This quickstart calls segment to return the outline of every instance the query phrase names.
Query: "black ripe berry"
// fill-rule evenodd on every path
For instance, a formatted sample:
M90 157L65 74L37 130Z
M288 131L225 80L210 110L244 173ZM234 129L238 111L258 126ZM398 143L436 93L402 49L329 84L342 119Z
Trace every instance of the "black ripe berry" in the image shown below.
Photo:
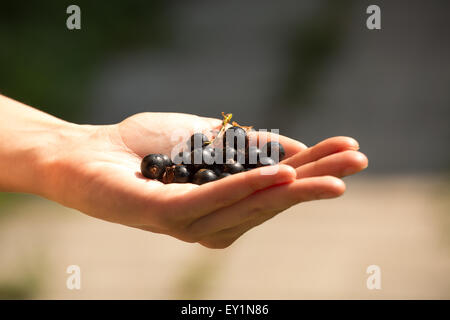
M186 151L181 151L183 152L180 152L174 157L173 162L175 164L190 164L190 157L191 153Z
M163 159L164 163L165 168L166 167L169 167L173 165L173 164L170 158L166 155L160 154Z
M224 172L222 173L217 177L220 179L230 176L231 176L231 173Z
M222 173L222 166L218 164L214 164L211 168L212 171L218 176L220 176Z
M245 157L245 163L248 168L256 168L259 158L261 151L255 146L251 146L246 150Z
M285 156L285 152L284 147L280 143L271 141L273 142L267 142L264 146L261 151L262 151L262 155L272 158L276 162L282 161L283 160Z
M185 183L189 181L190 173L186 166L180 165L174 167L175 181L173 182L180 183Z
M250 170L258 167L274 165L285 158L285 151L282 145L275 141L267 143L263 148L259 149L254 145L250 145L247 133L250 127L242 127L236 124L224 131L231 118L232 114L223 114L224 118L221 129L210 143L207 136L201 133L196 133L191 136L187 142L188 148L184 151L180 152L171 160L168 156L161 154L152 154L148 155L142 160L141 167L141 172L146 178L157 179L165 183L184 183L191 182L197 184L202 184L224 178L231 175ZM222 141L216 141L219 136Z
M214 181L218 179L217 175L211 170L207 169L200 169L194 174L192 182L195 184L196 184L200 185L205 183Z
M146 177L152 179L157 179L161 178L164 172L165 168L164 161L163 157L159 154L150 154L143 158L143 159L141 163L141 173Z
M173 165L175 166L167 167L166 169L164 175L163 173L162 181L167 184L170 183L186 183L189 181L190 173L187 167L183 165Z
M258 162L257 167L267 166L274 165L277 163L271 158L267 157L266 157L261 157Z
M211 149L207 149L207 148L203 149L199 148L201 149L196 149L192 151L190 157L191 165L193 165L193 168L198 170L199 169L209 167L207 166L213 165L214 161L214 158L211 153Z
M204 147L204 151L205 149L213 158L215 155L215 148L213 146L209 145L208 145Z
M227 160L231 159L236 160L237 158L237 153L236 149L228 146L223 149L223 162L221 163L225 163Z
M244 166L240 163L230 159L230 160L226 161L228 162L224 164L223 165L222 171L225 173L235 174L241 172L242 172L245 170Z
M246 164L246 149L240 149L236 151L236 155L235 159L237 163L238 162L244 165Z
M209 141L207 136L201 133L194 133L190 138L188 142L188 147L189 147L191 151L198 148L202 148L207 146Z
M249 143L249 140L245 130L243 128L236 126L234 126L226 130L223 139L223 143L225 147L227 146L231 147L235 149L246 149Z

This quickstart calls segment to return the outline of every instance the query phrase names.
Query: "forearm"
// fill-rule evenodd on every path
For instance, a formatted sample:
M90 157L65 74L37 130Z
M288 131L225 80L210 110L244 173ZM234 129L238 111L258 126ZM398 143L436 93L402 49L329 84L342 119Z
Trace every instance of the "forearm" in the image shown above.
M48 169L48 165L53 159L66 134L76 131L77 125L66 122L1 95L0 96L0 191L33 193L45 196L47 191L47 185L50 173Z

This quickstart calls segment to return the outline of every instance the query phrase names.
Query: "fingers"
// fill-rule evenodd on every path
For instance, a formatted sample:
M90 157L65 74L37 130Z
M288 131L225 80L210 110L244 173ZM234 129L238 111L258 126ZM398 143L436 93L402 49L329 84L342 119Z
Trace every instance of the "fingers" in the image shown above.
M244 172L227 177L223 179L202 185L192 190L187 194L182 194L178 202L175 198L174 203L178 206L183 205L185 209L184 216L188 219L196 219L221 208L229 206L240 200L245 198L255 192L269 187L294 181L296 177L296 172L292 167L284 165L271 166L272 174L267 174L267 167L260 168Z
M253 143L258 142L259 148L262 148L265 143L271 141L276 140L283 145L286 153L286 158L288 158L307 148L304 144L298 141L284 136L269 132L252 131L248 133L251 143L253 139Z
M340 196L345 190L345 185L343 181L337 178L328 176L303 179L257 192L245 199L228 207L220 209L209 215L207 215L196 221L190 226L188 232L196 235L203 236L236 226L259 217L267 213L278 213L298 203L312 200L325 199Z
M346 150L358 150L359 148L357 141L352 138L346 137L334 137L325 140L281 162L296 168L303 165L307 163L316 161L322 158L335 153Z
M342 152L333 154L320 159L314 162L308 163L297 168L297 179L316 176L331 175L337 177L342 177L354 174L364 169L368 166L368 160L365 155L357 151L344 151Z

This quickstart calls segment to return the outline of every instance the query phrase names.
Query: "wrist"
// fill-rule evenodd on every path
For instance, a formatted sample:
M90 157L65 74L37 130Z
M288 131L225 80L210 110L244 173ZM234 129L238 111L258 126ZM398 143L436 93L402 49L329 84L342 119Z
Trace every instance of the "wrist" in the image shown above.
M58 168L64 162L63 158L82 143L82 137L86 137L94 130L94 126L77 125L57 118L4 96L0 95L0 191L31 193L54 199L58 176L64 172Z
M55 201L60 202L60 196L63 191L67 178L68 164L75 162L72 154L82 145L91 139L89 138L95 130L95 126L85 125L80 125L64 122L55 127L44 135L47 142L44 147L34 151L34 157L37 162L32 175L31 188L31 193L36 194Z
M41 196L54 200L57 195L60 177L63 173L62 164L68 153L79 145L79 141L91 131L90 126L78 125L60 120L56 121L53 119L41 119L41 120L31 124L29 128L20 130L20 133L13 135L17 140L10 143L10 147L6 159L6 166L7 171L3 178L0 187L3 191L27 193L35 194ZM2 170L5 166L4 162L2 166Z

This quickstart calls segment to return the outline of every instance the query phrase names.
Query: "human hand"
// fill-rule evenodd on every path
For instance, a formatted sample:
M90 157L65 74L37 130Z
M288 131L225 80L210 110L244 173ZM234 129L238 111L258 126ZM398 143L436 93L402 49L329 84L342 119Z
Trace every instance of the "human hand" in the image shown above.
M238 174L200 186L192 184L164 184L158 181L145 179L138 171L142 157L150 153L170 154L178 143L194 132L208 132L221 126L221 121L217 119L203 118L192 115L171 113L144 113L133 116L118 124L107 126L79 126L76 134L66 134L53 148L51 160L47 161L45 172L48 183L44 196L97 218L153 232L166 234L188 242L197 242L209 248L226 248L248 230L290 207L300 202L337 197L344 192L345 186L340 177L358 172L367 166L367 157L356 151L359 145L352 138L340 137L328 139L311 148L307 148L299 142L282 136L277 137L286 149L286 158L272 175L262 174L263 167Z

